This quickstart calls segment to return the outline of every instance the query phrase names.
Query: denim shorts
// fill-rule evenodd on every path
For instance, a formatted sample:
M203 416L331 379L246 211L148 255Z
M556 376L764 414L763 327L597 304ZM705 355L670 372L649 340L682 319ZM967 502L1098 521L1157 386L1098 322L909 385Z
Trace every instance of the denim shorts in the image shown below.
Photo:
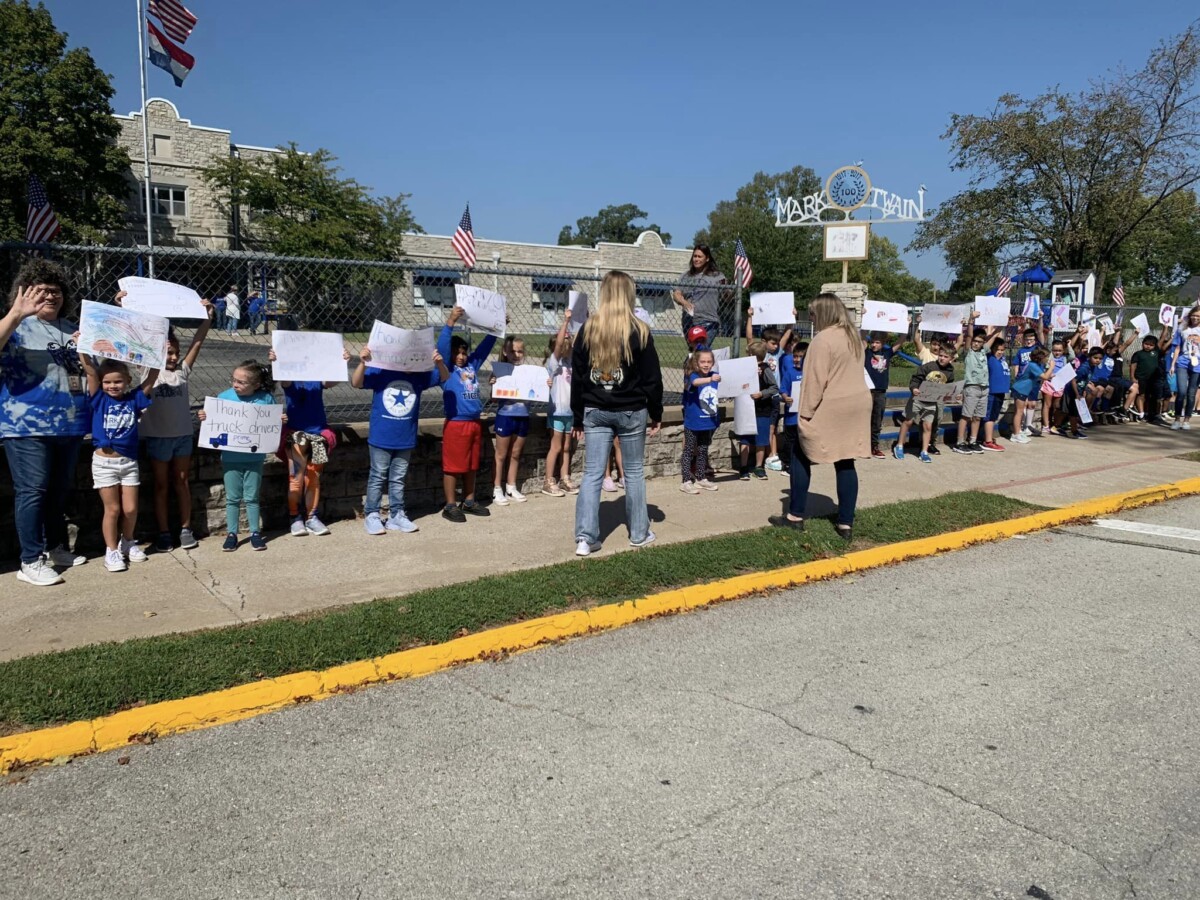
M529 416L511 416L497 413L495 420L495 434L499 437L507 437L512 436L523 437L527 436L529 428Z
M752 436L738 436L741 443L748 446L768 447L770 442L771 422L771 416L760 416L756 418L756 434Z
M152 461L167 462L179 457L190 457L193 453L193 435L187 435L176 437L145 437L146 456Z
M547 418L553 432L566 433L571 432L573 425L573 415L552 415Z

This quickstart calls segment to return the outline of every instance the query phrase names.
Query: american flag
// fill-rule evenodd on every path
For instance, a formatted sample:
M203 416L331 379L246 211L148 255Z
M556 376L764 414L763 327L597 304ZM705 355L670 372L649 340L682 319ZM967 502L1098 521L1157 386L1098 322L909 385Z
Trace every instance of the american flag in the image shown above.
M456 253L467 268L472 268L476 262L475 242L469 208L468 203L452 239L452 245Z
M197 22L197 17L177 0L149 0L148 7L148 12L158 18L162 24L165 32L171 39L181 44L185 43L187 39Z
M1125 296L1121 277L1119 275L1117 281L1113 289L1112 298L1114 305L1123 307L1125 304Z
M742 289L748 288L751 283L753 275L753 271L740 236L736 242L734 254L734 268L735 274Z
M1012 282L1006 265L1003 270L1001 276L996 292L997 296L1007 296L1012 286Z
M26 241L30 243L44 243L52 240L60 232L60 225L49 202L44 185L36 175L30 175L28 186L28 210L26 232Z

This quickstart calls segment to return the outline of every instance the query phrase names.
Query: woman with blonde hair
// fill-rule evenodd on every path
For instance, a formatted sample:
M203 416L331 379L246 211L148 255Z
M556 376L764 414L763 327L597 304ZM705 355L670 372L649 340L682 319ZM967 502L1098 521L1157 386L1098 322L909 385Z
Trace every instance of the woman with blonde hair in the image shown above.
M847 541L851 540L858 488L854 459L871 457L868 439L872 402L865 378L862 340L840 298L830 292L818 296L809 307L814 334L805 359L804 377L800 389L798 420L792 444L790 506L786 515L769 517L770 524L802 530L813 463L832 463L835 469L838 504L837 533Z
M600 549L599 506L609 449L615 436L620 443L624 465L626 494L625 503L631 546L644 547L656 539L649 527L643 466L646 437L658 434L662 417L663 389L660 365L649 327L634 316L636 291L633 279L623 272L610 271L601 282L597 312L588 318L575 343L572 356L571 402L574 438L585 437L585 462L576 508L576 556L586 556Z

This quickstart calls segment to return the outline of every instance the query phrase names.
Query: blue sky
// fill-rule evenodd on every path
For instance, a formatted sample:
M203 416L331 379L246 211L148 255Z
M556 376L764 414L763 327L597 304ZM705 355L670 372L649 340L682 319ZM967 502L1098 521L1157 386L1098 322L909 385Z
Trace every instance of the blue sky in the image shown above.
M171 99L194 124L231 129L235 142L271 146L294 140L302 149L329 148L349 175L382 194L409 193L417 221L430 233L450 234L469 199L478 237L554 244L560 227L610 204L637 202L680 246L688 243L717 201L728 199L758 171L778 172L802 163L822 174L861 159L877 186L911 197L923 182L930 206L963 188L963 175L949 171L948 145L941 138L952 112L984 112L1005 92L1032 95L1056 83L1074 90L1115 64L1138 68L1159 40L1183 30L1197 11L1185 2L941 2L836 4L744 2L475 3L415 4L361 0L333 3L311 0L186 0L200 22L186 46L198 63L182 89L163 71L149 67L149 94ZM114 81L116 113L140 108L134 0L49 0L45 4L72 46L85 46ZM911 270L944 286L949 280L937 255L906 255ZM912 229L894 226L878 229L904 246Z

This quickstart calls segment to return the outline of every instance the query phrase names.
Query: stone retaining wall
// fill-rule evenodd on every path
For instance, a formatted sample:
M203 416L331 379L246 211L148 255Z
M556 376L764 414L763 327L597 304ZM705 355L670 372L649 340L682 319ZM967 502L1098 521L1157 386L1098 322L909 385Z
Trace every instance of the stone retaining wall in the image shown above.
M369 464L366 424L335 426L339 443L322 475L322 515L327 522L361 517ZM441 444L442 421L423 419L406 482L406 504L410 511L425 512L438 509L442 502ZM225 532L225 498L219 454L198 450L192 462L193 526L199 534L217 534ZM77 549L90 555L100 553L103 544L99 528L101 509L97 492L92 488L90 442L85 442L76 473L76 491L69 505L70 522L77 527ZM660 435L647 442L645 465L647 477L677 477L683 432L679 410L666 411ZM286 468L273 456L266 463L261 501L265 528L269 531L288 527ZM527 493L539 491L543 483L545 458L549 443L544 417L534 417L522 457L520 490ZM16 560L20 553L15 531L12 481L6 464L0 464L0 559ZM137 535L144 540L152 540L156 532L153 510L152 476L148 464L144 464ZM728 421L719 427L710 449L717 468L729 468L731 451ZM485 440L478 495L490 500L494 458L490 440ZM578 482L583 458L581 449L574 454L573 477ZM171 497L172 527L177 528L174 497ZM491 418L484 419L490 433Z

